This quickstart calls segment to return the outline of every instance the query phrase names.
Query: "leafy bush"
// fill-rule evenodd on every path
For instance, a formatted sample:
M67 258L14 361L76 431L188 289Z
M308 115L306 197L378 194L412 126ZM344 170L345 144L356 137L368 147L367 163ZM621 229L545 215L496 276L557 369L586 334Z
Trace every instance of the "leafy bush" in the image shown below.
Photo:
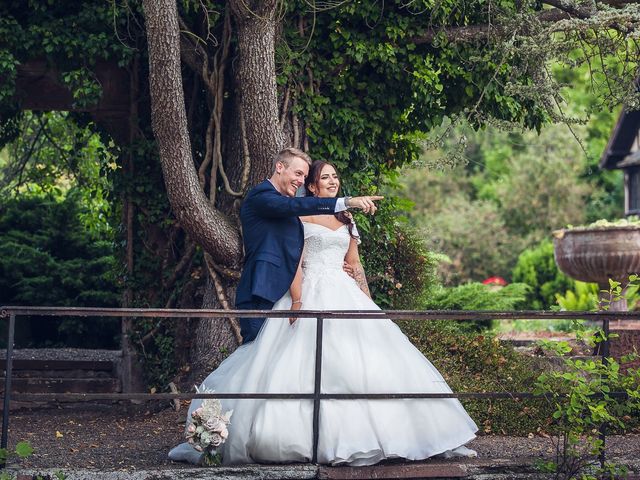
M598 308L598 284L575 281L573 290L567 290L564 295L556 293L556 300L561 309L567 311L592 311Z
M510 284L502 288L495 290L481 283L469 283L458 287L442 288L435 291L425 302L424 308L431 310L490 310L501 311L514 310L518 305L523 303L530 288L524 284L518 283ZM490 328L492 323L489 319L480 321L466 322L463 325L468 329Z
M29 442L23 441L19 441L15 446L13 450L9 450L5 448L0 448L0 466L3 470L0 474L0 480L11 480L15 477L4 470L9 459L13 457L16 457L20 459L24 459L32 455L34 451Z
M513 271L512 278L514 282L520 282L529 285L531 289L522 307L523 309L544 310L551 308L556 302L556 293L574 289L574 281L562 273L555 264L553 244L550 239L545 239L536 246L522 252Z
M79 220L80 207L71 193L62 201L49 196L29 196L6 200L0 208L0 304L55 306L91 306L114 307L119 305L119 288L113 276L116 263L111 242L88 235ZM73 318L34 318L18 322L15 341L19 347L66 346L98 347L105 348L115 346L119 328L118 319L95 319L81 320Z
M357 223L362 236L362 261L367 273L369 285L373 300L383 309L417 309L422 307L422 301L438 283L436 272L440 257L427 251L422 240L415 231L406 225L390 218L376 219L376 223L370 223L364 218Z
M512 310L525 300L527 292L531 289L528 285L521 283L516 283L510 284L502 288L495 290L481 283L475 282L453 287L441 288L430 298L426 300L425 308L435 310Z
M598 309L599 305L599 295L601 292L597 284L575 281L573 290L567 290L564 295L560 294L556 294L556 299L562 310L569 311L593 311ZM626 286L624 297L627 303L628 310L637 310L640 302L640 295L638 285L633 283Z
M533 360L516 352L512 347L503 345L493 336L474 333L463 333L453 321L429 321L409 320L397 322L399 326L412 342L434 365L438 369L454 392L473 392L494 391L498 392L533 391L535 380L540 372ZM551 414L550 407L542 400L488 399L464 400L463 404L482 432L489 434L525 435L538 431L546 425Z
M604 451L605 445L599 434L603 426L614 433L624 433L637 423L640 406L640 368L625 368L613 358L586 360L563 357L565 367L558 371L552 370L541 374L536 381L536 393L547 395L554 408L551 430L554 434L556 447L554 460L542 465L545 471L554 473L557 479L575 479L594 480L602 478L622 478L627 472L624 466L612 464L599 465L599 455ZM601 329L589 330L585 328L583 322L577 321L573 324L579 337L590 340L591 346L604 340L605 334ZM541 346L562 357L572 350L568 342L541 341ZM609 298L620 297L622 290L618 282L612 282ZM637 359L636 353L621 358L622 364Z

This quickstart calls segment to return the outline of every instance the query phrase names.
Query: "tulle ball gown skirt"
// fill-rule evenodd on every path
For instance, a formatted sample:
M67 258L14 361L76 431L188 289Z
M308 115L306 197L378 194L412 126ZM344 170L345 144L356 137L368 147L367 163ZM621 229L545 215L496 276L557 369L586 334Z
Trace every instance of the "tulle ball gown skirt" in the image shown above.
M457 399L387 399L383 400L322 400L320 404L318 462L325 464L371 465L388 458L423 459L457 448L473 439L478 428ZM438 371L412 344L392 320L376 319L324 319L321 386L322 393L451 393L450 389ZM269 393L314 393L316 319L303 318L290 325L288 319L271 318L266 321L256 340L239 348L204 380L202 387L220 392ZM222 400L223 411L233 409L228 438L221 451L224 464L306 462L312 459L313 429L313 400L240 400ZM303 287L304 310L380 310L341 269L329 271L306 272ZM187 443L172 449L170 459L196 462L199 455ZM292 300L286 295L273 309L289 309ZM194 399L189 414L201 403Z

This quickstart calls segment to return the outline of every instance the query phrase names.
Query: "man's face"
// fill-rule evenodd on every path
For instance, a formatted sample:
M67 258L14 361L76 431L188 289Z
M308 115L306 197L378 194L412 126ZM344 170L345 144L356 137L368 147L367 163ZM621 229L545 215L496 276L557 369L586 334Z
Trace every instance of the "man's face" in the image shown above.
M281 194L291 197L295 197L296 192L300 187L304 185L304 181L308 174L309 166L307 162L300 158L296 157L289 160L289 165L287 166L279 162L276 163L276 172L274 185Z

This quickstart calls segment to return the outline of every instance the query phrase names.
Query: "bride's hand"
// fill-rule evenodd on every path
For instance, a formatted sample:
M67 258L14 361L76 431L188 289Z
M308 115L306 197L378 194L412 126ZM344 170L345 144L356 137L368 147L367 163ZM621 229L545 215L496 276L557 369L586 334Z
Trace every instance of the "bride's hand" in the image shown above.
M299 299L298 301L293 301L291 306L290 309L291 310L300 310L302 305L302 303ZM290 325L292 325L296 322L297 318L295 317L290 317L289 320Z
M352 265L351 265L345 261L344 263L343 261L343 269L351 278L355 278L355 273Z

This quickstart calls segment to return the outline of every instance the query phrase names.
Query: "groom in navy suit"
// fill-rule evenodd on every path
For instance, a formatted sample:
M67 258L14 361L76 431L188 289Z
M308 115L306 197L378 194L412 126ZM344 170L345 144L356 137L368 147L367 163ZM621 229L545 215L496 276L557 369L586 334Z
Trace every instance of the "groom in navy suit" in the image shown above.
M378 196L364 197L320 198L316 197L295 197L297 190L303 185L312 159L303 151L293 148L286 148L275 157L272 176L252 189L244 200L240 214L243 231L245 262L236 296L236 308L246 310L270 310L290 287L301 258L304 241L303 226L298 217L306 215L331 214L351 208L358 208L367 213L375 213L376 207L374 201L383 198ZM240 318L242 341L247 343L255 339L265 319L261 318Z

